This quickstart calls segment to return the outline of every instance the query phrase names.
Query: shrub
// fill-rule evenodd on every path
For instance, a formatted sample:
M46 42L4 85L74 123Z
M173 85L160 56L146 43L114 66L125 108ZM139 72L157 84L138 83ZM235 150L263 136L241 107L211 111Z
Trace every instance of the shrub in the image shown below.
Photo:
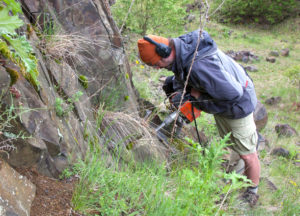
M238 23L253 22L263 24L274 24L284 20L285 19L295 12L298 4L296 0L266 0L268 1L260 0L227 0L223 5L219 11L217 17L218 21ZM216 0L212 8L216 8L223 0Z
M150 30L155 30L156 33L165 32L166 29L183 29L184 22L184 18L186 13L182 6L188 1L170 0L167 1L163 0L135 0L132 6L129 14L127 19L127 14L131 4L132 0L119 0L112 8L113 15L120 28L125 20L125 27L130 30L139 34L144 35Z

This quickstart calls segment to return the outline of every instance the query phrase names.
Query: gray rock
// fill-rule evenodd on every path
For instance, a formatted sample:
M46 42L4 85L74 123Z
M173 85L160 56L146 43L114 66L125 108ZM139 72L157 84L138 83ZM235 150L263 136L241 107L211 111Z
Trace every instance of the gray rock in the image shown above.
M276 61L276 58L274 57L266 57L266 61L273 63L277 62Z
M289 56L289 49L287 48L281 50L281 55L286 57Z
M243 56L242 58L242 62L247 63L249 62L249 56Z
M232 58L237 61L243 61L245 63L256 61L260 58L249 51L238 51L236 52L232 50L230 50L225 53L230 56Z
M272 97L267 99L265 102L266 104L271 105L276 105L277 104L281 101L281 97L279 96L275 96L277 97Z
M252 72L257 72L258 70L256 66L249 66L251 65L244 67L247 71Z
M281 147L277 147L279 148L274 148L271 153L271 155L274 155L283 157L288 158L290 155L289 151Z
M279 56L279 52L275 51L271 51L269 54L269 56L278 57Z
M0 215L11 215L26 216L30 215L30 211L31 205L35 197L36 188L27 178L23 176L18 173L5 162L0 159L0 177L1 175L0 182Z
M280 136L289 137L297 135L297 131L289 125L287 124L278 124L275 126L275 130L279 137Z
M266 126L268 119L268 114L266 109L264 105L258 100L256 107L254 111L254 119L256 126L257 130L260 131Z

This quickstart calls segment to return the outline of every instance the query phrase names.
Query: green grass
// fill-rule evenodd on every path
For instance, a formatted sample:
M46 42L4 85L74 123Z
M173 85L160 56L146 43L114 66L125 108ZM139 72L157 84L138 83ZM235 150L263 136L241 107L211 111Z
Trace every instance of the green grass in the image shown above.
M233 192L240 188L247 186L245 178L236 174L227 174L221 169L222 157L228 136L226 139L219 141L214 140L203 156L201 147L196 143L190 140L193 161L183 160L175 166L150 162L139 164L135 162L124 164L117 158L115 162L116 166L108 166L104 157L100 149L96 148L88 153L86 159L77 162L74 166L72 171L65 171L66 177L76 174L80 176L80 180L74 192L72 202L76 211L84 213L86 215L150 215L213 215L220 211L220 204L223 199L221 195L229 192ZM169 167L169 171L165 168Z

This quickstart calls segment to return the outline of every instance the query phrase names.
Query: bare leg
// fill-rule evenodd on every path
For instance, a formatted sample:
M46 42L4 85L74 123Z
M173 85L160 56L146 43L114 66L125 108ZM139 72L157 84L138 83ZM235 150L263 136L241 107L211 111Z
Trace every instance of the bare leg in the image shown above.
M250 179L252 182L254 187L258 186L259 182L260 172L260 163L258 157L257 152L255 152L250 154L244 155L240 155L240 157L244 160L245 164L245 174L249 180Z

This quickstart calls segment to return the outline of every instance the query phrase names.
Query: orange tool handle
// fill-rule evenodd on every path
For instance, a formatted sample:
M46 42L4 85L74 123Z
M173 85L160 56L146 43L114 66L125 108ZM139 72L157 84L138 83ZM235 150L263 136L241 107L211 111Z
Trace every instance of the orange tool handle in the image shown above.
M182 114L191 122L193 121L197 118L201 115L201 110L198 109L192 106L192 103L190 101L186 101L180 108L181 109L179 109ZM193 112L194 110L194 114L193 116ZM194 118L195 116L195 119Z

